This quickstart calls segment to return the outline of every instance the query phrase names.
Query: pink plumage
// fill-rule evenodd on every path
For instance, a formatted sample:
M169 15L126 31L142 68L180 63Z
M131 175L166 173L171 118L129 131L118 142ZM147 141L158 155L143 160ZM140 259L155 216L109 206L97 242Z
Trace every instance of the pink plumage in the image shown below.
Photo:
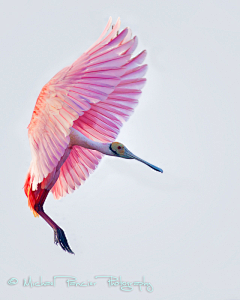
M106 148L107 143L112 143L116 138L123 123L129 118L138 102L141 91L146 81L143 77L147 70L147 65L142 65L146 55L146 50L134 57L132 55L137 46L137 37L131 38L131 29L125 28L119 35L120 20L119 18L108 35L104 38L111 24L111 17L102 34L97 41L70 66L65 68L55 75L43 88L37 100L28 129L28 134L31 148L32 160L24 188L29 201L29 205L35 216L40 215L45 219L54 230L58 243L61 236L58 226L45 214L42 207L50 189L56 200L72 192L82 184L96 167L104 154L120 156L111 148L111 144ZM70 140L75 138L77 131L79 134L78 143L73 144ZM64 248L60 242L62 248L68 251L68 245ZM95 142L96 148L90 144ZM155 167L147 163L151 168ZM128 158L138 158L132 156Z
M32 191L36 190L38 184L42 182L53 170L57 166L69 143L69 130L72 126L93 141L108 142L114 141L118 134L123 122L128 119L137 103L146 79L142 78L146 73L147 65L141 65L146 55L146 50L133 58L131 56L137 45L137 37L131 38L131 32L129 28L124 29L120 34L116 36L120 26L120 18L107 37L103 39L111 23L111 17L106 28L96 43L83 54L70 66L65 68L55 75L43 88L37 100L31 121L28 127L32 156L32 161L30 169ZM88 176L91 171L95 169L101 158L102 154L93 150L83 149L79 146L74 146L69 156L61 168L59 178L51 190L55 198L59 199L77 188Z

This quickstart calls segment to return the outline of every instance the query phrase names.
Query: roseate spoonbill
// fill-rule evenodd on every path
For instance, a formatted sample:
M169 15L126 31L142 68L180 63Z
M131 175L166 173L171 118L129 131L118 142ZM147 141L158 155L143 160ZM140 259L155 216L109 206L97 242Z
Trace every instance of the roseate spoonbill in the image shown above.
M108 35L104 38L111 24L111 17L106 27L97 41L70 66L65 68L55 75L42 89L37 100L28 129L28 135L31 149L32 159L25 183L24 188L25 193L28 198L28 204L35 217L40 215L54 230L54 243L59 243L63 250L73 254L63 230L44 212L43 205L50 190L57 200L69 193L71 193L85 181L91 171L95 169L104 154L129 159L135 159L147 165L156 171L163 172L161 169L141 159L133 154L122 144L115 141L123 122L127 120L136 105L146 80L144 76L148 66L142 64L146 55L146 50L132 58L133 53L137 45L137 37L131 38L131 29L125 28L119 35L120 20L119 18Z

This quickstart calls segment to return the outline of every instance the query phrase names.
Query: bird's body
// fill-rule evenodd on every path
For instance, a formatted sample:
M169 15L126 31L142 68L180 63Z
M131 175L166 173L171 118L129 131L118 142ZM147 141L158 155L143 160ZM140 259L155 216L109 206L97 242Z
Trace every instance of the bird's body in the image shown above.
M42 216L54 230L56 243L60 243L61 247L68 252L72 253L62 229L46 215L43 209L43 205L50 190L56 199L72 192L84 182L91 171L95 169L104 154L126 158L134 158L148 165L155 170L162 172L162 170L146 162L135 156L123 145L114 141L123 122L127 120L137 103L146 79L142 78L146 73L147 65L141 65L146 55L146 51L141 52L138 56L130 58L137 45L137 37L131 38L131 31L127 27L118 35L120 24L119 19L106 38L103 38L111 24L111 17L106 28L96 43L69 67L65 68L53 77L43 88L37 100L28 130L32 156L32 161L29 169L24 187L28 200L29 205L35 216Z

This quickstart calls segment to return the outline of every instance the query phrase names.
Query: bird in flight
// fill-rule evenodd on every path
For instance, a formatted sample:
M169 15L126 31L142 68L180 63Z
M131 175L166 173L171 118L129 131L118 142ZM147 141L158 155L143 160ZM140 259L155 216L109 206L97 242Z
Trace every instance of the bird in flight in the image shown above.
M97 41L70 66L66 67L54 76L42 89L37 100L28 129L28 135L30 144L32 159L27 175L24 187L25 194L28 198L28 204L35 217L40 215L54 230L54 242L60 245L63 250L73 254L64 232L44 211L43 205L50 190L53 194L54 198L58 199L72 192L82 184L96 167L104 154L127 159L135 159L147 165L156 171L163 172L161 169L139 158L129 151L127 147L115 140L124 121L128 119L137 104L142 89L146 81L143 77L147 70L147 65L142 65L146 55L146 50L134 57L132 55L137 46L137 37L131 37L131 31L128 27L119 33L120 21L119 18L106 37L107 32L111 25L112 19L110 18L106 27Z

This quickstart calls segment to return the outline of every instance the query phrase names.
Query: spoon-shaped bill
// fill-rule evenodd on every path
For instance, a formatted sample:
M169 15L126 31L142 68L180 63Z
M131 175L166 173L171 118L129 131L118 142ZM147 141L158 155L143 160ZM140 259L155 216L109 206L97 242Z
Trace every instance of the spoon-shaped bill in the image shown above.
M151 164L144 160L138 157L132 153L127 149L125 151L125 158L134 159L139 161L145 164L156 171L163 173L163 170L160 168Z

